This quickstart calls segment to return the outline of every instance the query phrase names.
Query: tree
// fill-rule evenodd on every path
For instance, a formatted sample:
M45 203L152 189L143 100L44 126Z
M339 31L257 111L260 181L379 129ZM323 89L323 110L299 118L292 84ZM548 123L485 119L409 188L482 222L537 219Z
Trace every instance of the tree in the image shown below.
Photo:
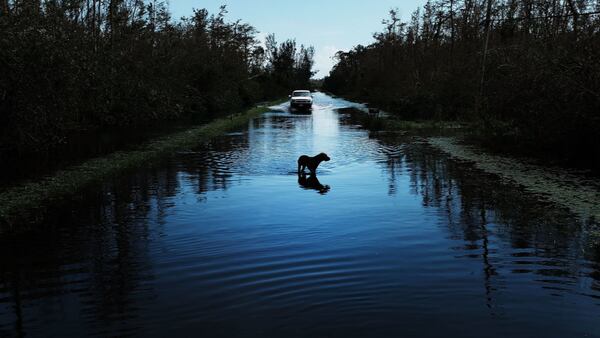
M214 15L203 9L195 11L192 17L173 22L165 0L34 0L0 1L0 122L0 153L45 150L66 142L74 131L121 126L152 125L166 120L203 121L222 114L231 113L262 100L279 97L291 87L308 81L312 73L314 50L310 47L297 49L295 41L290 40L267 50L258 44L256 29L248 23L228 20L225 5Z
M551 150L565 158L572 158L577 155L573 150L600 141L598 130L600 123L596 112L600 110L600 65L589 60L600 60L600 8L594 0L483 0L430 0L412 18L409 23L400 23L394 10L390 12L389 19L383 21L384 26L369 46L358 46L346 53L338 54L337 63L323 83L325 89L334 93L358 98L395 111L400 117L418 119L436 118L472 120L479 127L479 135L491 135L502 141L517 144L519 149L532 149L532 152ZM600 151L593 158L600 157Z

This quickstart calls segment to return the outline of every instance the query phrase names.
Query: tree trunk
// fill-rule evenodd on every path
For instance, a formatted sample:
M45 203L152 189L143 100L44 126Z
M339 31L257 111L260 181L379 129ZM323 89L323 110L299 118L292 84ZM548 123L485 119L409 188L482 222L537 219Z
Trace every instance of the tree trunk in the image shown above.
M451 48L450 52L451 64L453 64L454 51L455 39L455 35L454 14L454 0L450 0L450 16L451 36Z
M567 0L568 5L571 12L572 12L573 18L573 30L576 37L578 36L578 30L579 14L578 10L576 6L573 1L574 0Z
M10 10L8 2L8 0L0 0L0 17L3 16L9 16L10 14Z
M492 0L487 0L486 18L486 22L484 42L482 61L481 68L481 74L480 81L479 92L477 96L477 100L475 109L479 113L481 102L483 95L486 69L487 57L488 52L490 35L491 31L491 20Z

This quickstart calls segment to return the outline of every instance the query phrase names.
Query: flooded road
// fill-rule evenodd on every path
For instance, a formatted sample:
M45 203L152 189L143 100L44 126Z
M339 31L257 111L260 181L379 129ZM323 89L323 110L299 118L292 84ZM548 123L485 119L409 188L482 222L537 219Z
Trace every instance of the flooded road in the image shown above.
M73 200L66 209L57 210L40 229L20 234L0 236L0 336L56 337L89 336L321 337L455 336L460 337L600 337L600 246L592 233L596 225L465 163L456 162L430 147L421 137L393 135L373 137L355 125L351 118L337 110L353 104L318 93L312 115L291 114L285 110L271 112L251 122L245 131L227 135L193 149L182 150L166 163L108 181ZM296 174L296 159L303 154L315 155L325 151L332 159L319 167L318 183L300 180Z

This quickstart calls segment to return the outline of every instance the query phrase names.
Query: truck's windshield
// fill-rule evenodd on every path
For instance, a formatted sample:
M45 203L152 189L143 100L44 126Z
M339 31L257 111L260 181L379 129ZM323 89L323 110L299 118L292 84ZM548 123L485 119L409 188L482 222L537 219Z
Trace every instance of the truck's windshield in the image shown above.
M310 96L310 92L308 91L294 91L292 95L292 96L296 97L300 96L301 97Z

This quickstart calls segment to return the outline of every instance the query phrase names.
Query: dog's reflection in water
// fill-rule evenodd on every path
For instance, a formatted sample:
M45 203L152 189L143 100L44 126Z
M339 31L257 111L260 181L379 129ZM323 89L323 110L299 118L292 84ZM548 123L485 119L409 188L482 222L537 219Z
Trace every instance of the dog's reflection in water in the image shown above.
M299 185L305 189L317 190L320 194L326 194L330 189L330 185L322 185L319 181L315 174L308 175L302 172L298 174L298 181Z

